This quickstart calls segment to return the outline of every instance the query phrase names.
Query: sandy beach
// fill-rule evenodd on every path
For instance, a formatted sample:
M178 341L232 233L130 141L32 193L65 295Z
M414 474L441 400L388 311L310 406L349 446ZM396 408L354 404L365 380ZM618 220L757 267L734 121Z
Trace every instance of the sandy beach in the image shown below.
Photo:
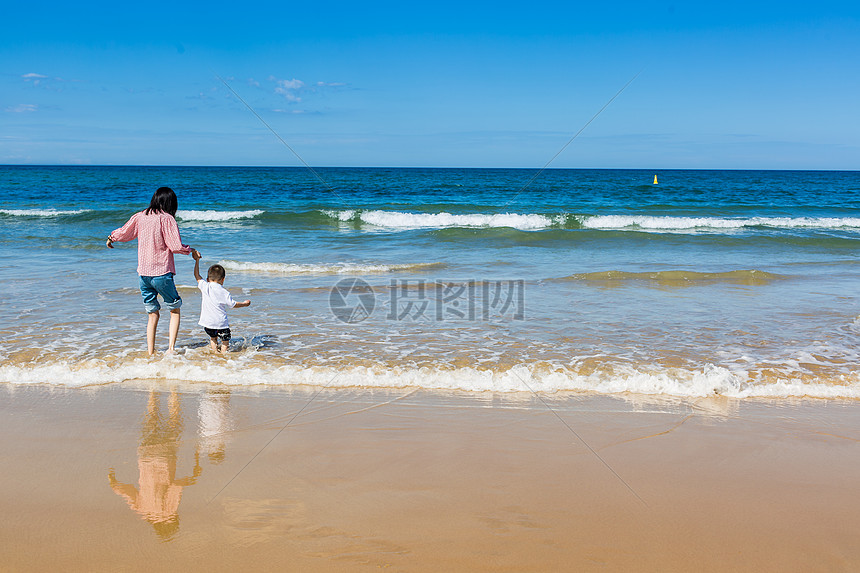
M491 573L860 573L860 73L860 2L582 3L191 3L160 5L9 2L0 21L0 307L0 573L320 572Z
M860 503L857 499L860 406L855 401L741 401L722 398L692 400L577 394L546 395L331 389L256 389L229 390L218 386L137 382L74 390L43 386L0 386L0 422L3 487L0 502L0 571L288 570L329 571L849 571L860 568Z

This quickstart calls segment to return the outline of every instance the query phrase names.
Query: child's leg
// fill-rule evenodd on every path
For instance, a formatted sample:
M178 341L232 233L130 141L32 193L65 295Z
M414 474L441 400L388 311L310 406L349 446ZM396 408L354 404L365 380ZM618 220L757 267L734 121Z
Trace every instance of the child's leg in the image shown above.
M169 331L169 346L168 353L173 352L179 329L180 323L180 308L171 309Z
M221 329L218 333L221 339L221 352L226 354L229 350L229 346L231 337L231 332L229 328Z
M154 354L155 340L155 336L159 319L159 311L148 313L147 336L147 351L150 356Z
M203 329L205 333L209 336L210 340L209 347L214 352L218 352L218 331L215 329L211 329L205 326Z

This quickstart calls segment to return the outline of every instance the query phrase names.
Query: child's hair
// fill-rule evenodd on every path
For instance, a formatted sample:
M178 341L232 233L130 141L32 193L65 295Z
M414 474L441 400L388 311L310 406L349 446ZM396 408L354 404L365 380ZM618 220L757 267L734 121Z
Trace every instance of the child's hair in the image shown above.
M145 211L146 216L147 214L163 212L175 217L178 206L177 198L173 190L168 187L159 187L153 195L150 205Z
M208 281L220 281L225 278L226 274L224 267L218 264L214 264L208 269L207 278Z

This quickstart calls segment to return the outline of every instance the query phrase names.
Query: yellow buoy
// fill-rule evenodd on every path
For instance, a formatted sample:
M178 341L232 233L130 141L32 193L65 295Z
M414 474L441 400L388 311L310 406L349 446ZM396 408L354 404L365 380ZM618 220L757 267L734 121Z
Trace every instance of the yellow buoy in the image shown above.
M658 185L658 181L657 176L655 173L653 183L654 185Z

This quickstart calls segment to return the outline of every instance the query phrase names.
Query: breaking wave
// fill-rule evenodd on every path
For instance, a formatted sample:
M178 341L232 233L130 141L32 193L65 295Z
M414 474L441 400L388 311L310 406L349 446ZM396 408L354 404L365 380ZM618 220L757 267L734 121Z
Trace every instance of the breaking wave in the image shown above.
M327 216L342 222L358 222L377 227L392 229L409 229L463 227L508 227L523 230L535 230L564 225L567 219L567 215L522 214L512 213L488 214L454 214L445 212L433 213L416 213L376 210L363 211L357 210L346 210L344 211L323 211Z
M778 217L725 218L715 217L689 217L626 215L601 215L582 218L582 227L594 229L632 229L665 230L722 229L737 229L753 227L790 228L814 228L829 229L860 228L860 218L847 217L849 218Z
M74 215L90 212L91 210L87 209L71 210L43 209L0 209L0 215L3 215L15 217L43 217L47 218Z
M499 228L504 227L527 231L550 229L635 230L664 231L725 230L752 228L860 229L860 218L850 217L748 217L744 218L655 216L645 215L590 215L565 212L557 213L478 213L456 214L447 212L429 213L416 213L396 211L354 209L350 210L325 210L320 212L331 219L385 229L397 230L458 227L467 228Z
M266 273L288 275L341 274L371 274L386 273L398 271L412 271L444 268L446 264L437 262L433 263L412 263L396 264L339 262L335 263L308 263L246 262L227 260L223 260L218 262L227 270L246 272Z
M704 397L717 395L733 398L778 398L801 397L828 398L860 398L860 382L856 373L839 375L829 378L785 375L767 377L708 364L698 370L677 368L639 369L632 367L616 367L609 371L578 372L573 368L542 363L517 365L503 370L480 369L473 367L423 367L370 365L316 366L291 363L278 366L253 359L254 353L241 354L238 359L217 362L202 356L202 352L189 350L186 354L158 359L135 358L112 365L95 359L75 364L64 362L34 365L0 365L0 382L18 385L43 384L76 387L96 386L135 380L158 380L224 384L234 386L323 386L331 388L413 388L478 392L524 392L551 393L562 391L591 392L603 394L629 393L681 397Z
M237 211L196 210L180 210L176 212L177 219L184 221L215 222L248 219L254 218L264 213L263 210L255 209L257 210Z

